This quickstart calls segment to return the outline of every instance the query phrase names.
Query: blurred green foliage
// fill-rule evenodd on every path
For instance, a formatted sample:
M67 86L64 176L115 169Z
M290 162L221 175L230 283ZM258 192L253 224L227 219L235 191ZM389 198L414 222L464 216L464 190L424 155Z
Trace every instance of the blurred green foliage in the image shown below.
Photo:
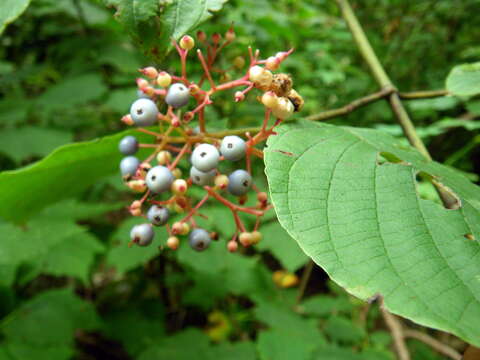
M96 185L83 189L81 177L91 176L89 167L77 175L79 196L56 203L26 221L22 228L1 221L0 267L1 359L214 359L394 359L390 339L375 304L366 314L367 305L359 302L328 281L325 273L315 269L303 303L295 305L298 289L278 289L272 281L272 272L281 268L300 275L307 259L273 217L265 226L264 240L256 250L241 255L227 253L224 247L228 217L214 205L206 210L211 225L222 235L221 242L200 255L183 246L176 254L156 248L127 248L127 233L134 220L126 219L125 205L133 199L113 174L118 159L113 155L110 163L94 166L100 175ZM6 28L0 39L0 170L13 170L37 161L62 144L92 139L124 130L119 120L136 96L135 80L138 68L151 64L170 71L179 67L172 53L159 63L144 53L103 2L91 0L33 0L24 14ZM228 68L235 57L247 55L246 48L251 44L267 56L294 46L295 51L283 66L293 76L296 88L307 101L302 116L343 105L377 89L358 53L333 1L300 1L232 0L200 28L208 33L224 33L233 22L238 40L225 51L222 65ZM478 0L453 1L445 0L375 0L355 3L355 9L371 41L396 85L403 91L443 88L446 77L454 65L480 60L480 46L475 35L480 24ZM480 113L478 99L444 98L408 101L408 108L434 158L465 171L477 182L480 170L479 129L477 119ZM208 118L218 128L257 125L263 113L253 100L234 107L230 98L221 99ZM401 133L385 103L380 102L331 122L375 127L400 137ZM414 359L442 359L425 345L413 341L409 343ZM15 202L25 197L33 199L39 194L30 193L26 177L25 193L15 195L7 211L16 212ZM60 191L56 199L64 199L65 184L58 186L52 181L50 192ZM262 164L257 163L258 182L264 182ZM59 184L68 172L67 168L57 173ZM425 187L425 198L432 190Z

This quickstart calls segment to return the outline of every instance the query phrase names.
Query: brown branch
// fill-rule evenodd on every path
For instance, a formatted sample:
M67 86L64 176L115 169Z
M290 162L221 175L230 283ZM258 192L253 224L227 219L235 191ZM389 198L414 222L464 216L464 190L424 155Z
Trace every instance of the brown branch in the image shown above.
M448 91L446 90L428 90L426 91L402 92L398 93L400 98L405 100L424 99L439 97L441 97L449 95Z
M399 360L410 360L411 358L407 347L405 342L405 338L402 326L398 318L383 307L383 298L380 301L380 309L385 322L391 333L393 338L394 344L395 349L398 355Z
M370 103L380 100L393 93L396 90L390 86L379 91L364 97L357 99L346 105L337 109L330 110L324 111L318 114L313 115L306 117L306 120L316 121L323 120L340 116L345 115L353 111Z
M439 353L448 357L454 360L462 360L462 355L452 348L447 345L442 343L436 339L427 334L416 330L406 329L403 331L403 335L408 338L416 339L426 344Z
M306 120L316 121L325 120L345 115L350 113L357 109L382 99L386 98L393 93L397 93L400 98L405 100L424 99L446 96L449 93L445 90L433 90L409 92L399 93L394 87L389 86L384 88L384 89L366 96L355 100L344 106L336 109L328 110L312 115L305 117Z

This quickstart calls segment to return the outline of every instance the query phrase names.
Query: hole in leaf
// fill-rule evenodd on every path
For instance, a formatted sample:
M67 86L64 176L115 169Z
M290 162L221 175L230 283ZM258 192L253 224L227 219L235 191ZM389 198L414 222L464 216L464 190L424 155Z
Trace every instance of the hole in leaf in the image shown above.
M417 187L417 192L422 199L429 200L436 202L442 205L447 209L453 210L457 209L461 207L461 202L458 196L449 188L435 179L434 177L427 173L423 172L419 172L416 176Z
M391 153L387 152L380 152L377 157L377 163L378 165L382 165L386 163L400 164L404 164L407 165L408 163L399 158L395 155Z

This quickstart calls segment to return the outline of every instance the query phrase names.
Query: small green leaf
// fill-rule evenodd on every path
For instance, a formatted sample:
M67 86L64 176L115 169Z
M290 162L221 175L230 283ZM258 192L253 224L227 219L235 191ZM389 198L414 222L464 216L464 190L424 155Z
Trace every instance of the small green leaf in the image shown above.
M6 129L0 133L0 151L11 157L14 161L18 162L30 156L44 156L56 148L72 141L74 136L69 132L45 128L30 126L23 126L25 127Z
M0 5L0 35L2 34L8 24L12 23L14 21L25 11L29 4L30 4L31 0L3 0Z
M40 161L21 169L0 173L0 216L10 221L19 222L24 221L45 207L60 200L68 198L82 191L102 178L119 171L118 165L122 156L118 150L118 143L122 137L129 134L137 136L140 142L144 141L151 141L151 137L145 136L133 130L90 141L62 146ZM141 159L145 151L140 151L138 155Z
M302 313L314 315L319 316L325 316L333 314L344 313L349 313L354 309L354 305L349 301L347 297L334 297L327 295L318 295L307 299L302 302L300 306L300 310Z
M303 122L280 127L277 136L270 137L265 155L266 170L273 203L281 224L315 262L324 268L331 278L359 298L366 299L378 294L383 295L386 309L424 325L451 332L476 345L480 345L480 329L471 319L480 319L480 284L478 270L480 266L480 190L455 170L426 159L414 149L398 144L394 138L379 131ZM437 203L419 198L416 187L416 175L419 171L428 175L458 198L459 208L447 210Z
M131 355L135 356L142 352L148 347L153 345L159 342L165 338L165 322L163 305L159 302L154 300L147 302L142 302L134 306L130 303L128 307L115 309L107 314L104 319L106 326L106 331L107 335L122 342Z
M43 292L19 307L2 322L1 329L5 337L5 346L14 359L24 359L28 358L43 359L67 359L73 355L74 337L75 331L79 329L91 330L100 328L100 322L93 306L79 298L69 289L61 289Z
M165 29L168 35L167 38L173 38L178 39L183 35L188 33L195 28L201 23L207 20L212 16L212 12L219 11L228 0L177 0L168 6L163 16L166 24Z
M453 68L450 72L446 80L446 87L448 91L454 95L459 96L468 96L466 97L474 96L480 94L480 62L475 63L459 65Z
M116 8L116 12L114 16L130 31L137 29L145 22L156 16L159 6L159 0L105 0L106 6L112 6Z
M262 241L257 246L258 249L263 250L268 250L279 260L283 267L291 272L294 272L304 265L308 259L296 242L281 226L277 221L273 221L261 226L260 230L262 234Z
M251 343L246 343L242 342L236 343L224 343L217 345L213 345L209 342L209 338L204 333L197 329L193 328L189 328L172 336L166 337L162 340L146 348L138 358L140 360L152 360L150 359L163 360L171 359L180 360L189 360L193 359L200 360L207 360L230 359L234 360L255 359L254 349Z
M364 330L353 323L351 319L345 317L339 316L331 316L327 321L324 326L324 332L334 341L342 343L356 344L360 342L365 338L366 334Z
M97 74L86 74L67 78L61 82L51 87L36 100L37 104L48 110L53 110L62 109L85 103L99 98L107 91L107 87L102 80L101 76Z

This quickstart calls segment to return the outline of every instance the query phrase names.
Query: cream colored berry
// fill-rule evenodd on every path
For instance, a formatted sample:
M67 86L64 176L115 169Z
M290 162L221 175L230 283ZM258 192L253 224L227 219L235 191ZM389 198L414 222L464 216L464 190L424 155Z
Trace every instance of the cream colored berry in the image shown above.
M156 80L157 84L162 87L168 87L171 83L172 79L169 73L163 71L159 73Z
M188 188L188 186L187 182L183 179L176 179L172 184L171 190L173 193L177 195L181 195L185 194Z
M273 91L269 91L265 93L264 93L261 99L261 102L268 108L274 108L278 106L278 97Z
M161 150L157 155L156 158L159 165L164 165L170 162L172 158L172 156L170 152L165 150Z
M166 243L167 247L168 247L173 250L177 250L179 246L180 242L179 238L175 236L172 236L168 238Z
M283 120L286 119L292 115L294 111L294 106L289 99L284 97L280 97L279 99L278 97L278 103L276 107L272 108L272 112L274 116Z

